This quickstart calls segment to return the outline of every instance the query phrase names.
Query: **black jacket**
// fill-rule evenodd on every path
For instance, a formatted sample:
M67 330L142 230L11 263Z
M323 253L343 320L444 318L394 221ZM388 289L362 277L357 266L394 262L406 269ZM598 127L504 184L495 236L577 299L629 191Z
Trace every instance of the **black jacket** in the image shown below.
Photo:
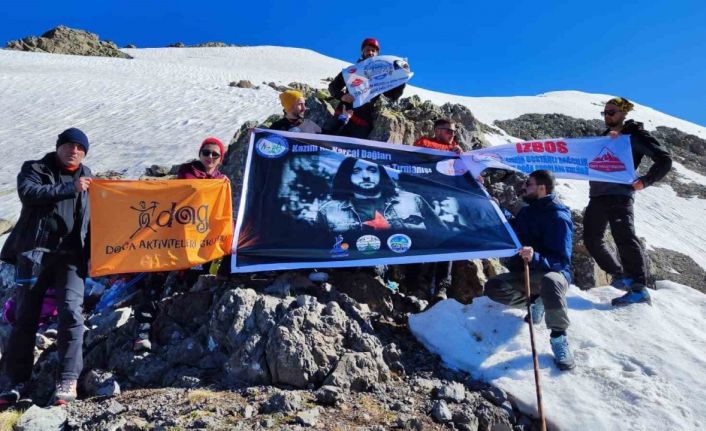
M268 129L275 130L308 133L319 134L323 131L319 125L308 119L305 119L291 122L286 116L274 122Z
M340 100L343 95L347 93L345 82L341 71L329 85L328 89L333 98ZM376 96L367 103L359 107L354 109L354 115L368 123L372 123L373 115L373 105L380 96ZM401 97L407 84L404 84L383 93L390 100L395 101ZM352 108L352 104L341 102L349 111ZM357 62L363 61L365 59L360 58Z
M632 120L625 121L621 134L630 134L630 139L635 170L639 166L644 156L649 157L653 162L653 164L645 175L639 178L643 183L647 187L660 180L670 171L672 164L672 160L669 152L657 139L652 136L643 128L643 124ZM632 196L634 193L633 185L590 181L590 197L594 197L606 195L623 195ZM607 135L611 130L606 130L602 135Z
M90 213L87 191L77 195L73 182L61 182L59 166L56 159L56 152L46 154L41 160L28 161L24 163L17 177L17 188L22 207L19 219L6 241L0 254L0 259L11 264L17 264L20 256L33 252L44 253L57 251L70 233L66 227L78 223L79 241L83 251L87 250L88 242L87 238ZM75 199L77 196L80 201L80 210L78 214L61 214L59 202L68 199ZM81 164L78 175L85 177L92 177L91 169ZM75 220L67 222L64 218L73 216ZM84 252L78 255L86 259Z

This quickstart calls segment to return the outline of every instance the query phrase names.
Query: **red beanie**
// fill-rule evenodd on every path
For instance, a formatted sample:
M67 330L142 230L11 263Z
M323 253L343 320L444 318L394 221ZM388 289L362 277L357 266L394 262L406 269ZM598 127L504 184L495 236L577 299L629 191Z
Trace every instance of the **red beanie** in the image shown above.
M225 149L223 144L221 141L214 137L209 137L204 140L201 145L199 151L199 153L204 146L208 144L214 144L218 146L219 147L219 151L221 155L220 159L223 160L225 155Z

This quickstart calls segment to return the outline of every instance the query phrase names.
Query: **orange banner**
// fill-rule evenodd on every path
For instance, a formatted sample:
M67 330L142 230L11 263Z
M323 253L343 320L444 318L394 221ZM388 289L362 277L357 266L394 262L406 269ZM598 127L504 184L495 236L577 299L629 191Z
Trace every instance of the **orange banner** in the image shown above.
M118 273L166 271L184 269L211 261L230 253L233 235L232 208L230 184L227 180L175 180L129 181L96 179L91 184L89 191L91 214L90 230L91 242L90 276L99 276Z

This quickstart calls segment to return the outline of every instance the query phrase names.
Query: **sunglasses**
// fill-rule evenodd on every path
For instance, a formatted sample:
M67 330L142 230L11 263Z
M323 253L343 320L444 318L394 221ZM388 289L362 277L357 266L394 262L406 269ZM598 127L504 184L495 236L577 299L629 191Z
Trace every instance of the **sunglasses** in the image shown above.
M618 110L605 110L607 111L602 111L601 114L603 116L612 116L619 112Z
M201 150L200 154L205 157L220 158L221 156L221 154L217 152L204 149L205 150Z
M451 133L455 133L456 131L456 129L448 128L438 127L435 129L441 130L445 130Z

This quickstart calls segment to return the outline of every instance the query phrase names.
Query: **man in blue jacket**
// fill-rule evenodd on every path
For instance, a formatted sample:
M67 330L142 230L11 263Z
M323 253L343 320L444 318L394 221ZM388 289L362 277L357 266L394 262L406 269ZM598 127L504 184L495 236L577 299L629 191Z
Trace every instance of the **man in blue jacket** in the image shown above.
M89 148L88 138L80 129L70 128L59 134L56 144L56 151L48 153L41 159L28 161L23 164L17 179L17 188L22 207L19 219L3 247L0 258L16 267L17 305L16 320L9 338L4 357L5 372L12 386L0 394L0 408L14 403L30 394L29 384L33 366L35 340L39 317L45 292L50 286L56 290L58 301L58 333L57 348L59 359L59 374L52 403L61 405L76 399L77 380L82 370L82 350L84 327L82 312L85 278L87 274L89 205L87 192L92 180L91 170L82 163Z
M550 340L556 363L560 370L567 370L575 367L573 356L569 348L566 331L570 323L567 311L566 294L572 278L570 269L571 261L573 226L570 210L560 202L553 193L555 182L553 175L547 170L538 170L531 173L522 188L522 198L528 205L522 208L516 217L508 217L522 246L517 255L511 258L505 263L511 271L491 278L485 285L485 294L494 301L514 307L526 306L523 260L529 263L531 300L530 315L524 319L531 318L534 324L539 324L543 316L547 326L551 331Z

